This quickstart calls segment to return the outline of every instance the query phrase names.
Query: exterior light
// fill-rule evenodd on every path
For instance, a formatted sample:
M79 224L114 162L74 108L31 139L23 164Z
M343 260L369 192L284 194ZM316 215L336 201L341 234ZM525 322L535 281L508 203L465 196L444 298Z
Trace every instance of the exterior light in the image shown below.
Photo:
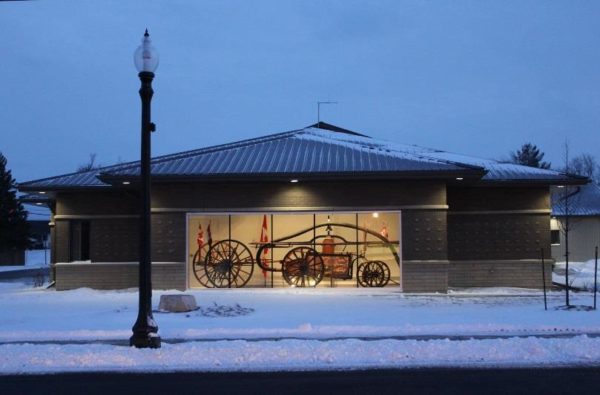
M456 179L457 181L461 181L465 178L461 177L457 177Z
M44 204L41 203L40 202L36 203L36 205L40 206Z
M130 181L123 181L122 184L125 185L130 185Z
M374 212L372 215L373 218L379 218L379 214L378 212Z
M39 191L39 194L46 194L46 192L44 191Z
M149 72L153 73L157 69L159 62L159 58L158 53L152 44L148 33L147 28L142 39L142 43L136 50L134 54L134 60L135 66L138 72Z
M158 326L153 318L152 309L151 253L151 212L150 208L151 186L151 133L155 130L155 126L151 121L151 100L154 92L152 86L155 71L158 65L158 54L151 44L147 28L141 44L134 53L134 62L139 74L141 85L139 92L141 100L141 141L140 182L141 210L140 217L139 282L139 299L137 320L132 328L133 334L130 339L130 345L139 348L159 348L162 340L158 334Z
M556 187L560 188L564 188L564 185L559 185Z
M293 183L298 183L299 180L297 179L291 179L290 182Z

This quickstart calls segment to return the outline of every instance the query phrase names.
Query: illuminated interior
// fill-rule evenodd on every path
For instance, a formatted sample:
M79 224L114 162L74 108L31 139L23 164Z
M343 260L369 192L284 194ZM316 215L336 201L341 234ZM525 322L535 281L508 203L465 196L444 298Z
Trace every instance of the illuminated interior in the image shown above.
M400 212L320 213L294 213L188 214L188 284L189 288L292 287L365 287L400 286L400 223L401 217Z

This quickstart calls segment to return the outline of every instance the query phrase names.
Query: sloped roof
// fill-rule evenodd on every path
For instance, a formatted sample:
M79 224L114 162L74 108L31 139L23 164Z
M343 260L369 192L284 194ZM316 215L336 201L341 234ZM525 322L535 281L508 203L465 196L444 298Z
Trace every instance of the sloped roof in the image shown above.
M560 217L567 215L574 216L600 216L600 186L592 183L586 185L575 187L571 187L569 190L559 189L553 192L552 216ZM568 210L565 197L565 191L568 201ZM577 188L576 191L572 189Z
M280 177L319 178L350 176L404 178L451 177L467 177L493 182L523 182L562 183L583 182L575 178L558 172L454 154L443 151L373 139L364 135L321 122L305 128L242 141L157 157L151 161L153 179L192 179L197 180L221 178L249 177L274 178ZM139 177L140 171L139 161L75 173L23 183L18 187L22 190L32 190L74 188L94 188L107 186L112 182Z

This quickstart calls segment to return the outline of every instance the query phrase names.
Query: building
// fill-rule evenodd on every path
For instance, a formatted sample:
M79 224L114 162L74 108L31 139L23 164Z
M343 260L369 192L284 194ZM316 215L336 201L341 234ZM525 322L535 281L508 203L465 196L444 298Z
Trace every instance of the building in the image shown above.
M541 287L541 248L550 254L550 208L549 185L580 185L588 180L553 171L464 156L422 147L384 142L324 122L301 129L152 159L152 262L153 287L185 289L206 285L267 287L312 285L325 286L359 286L357 272L374 276L382 273L388 277L387 286L399 286L404 292L446 292L448 288L500 286ZM139 195L139 161L22 183L19 190L44 195L52 209L52 259L57 289L83 288L124 288L137 286ZM289 280L313 264L323 277L296 283ZM255 255L264 240L284 240L261 257ZM268 272L256 267L259 259L264 266L285 268L284 272ZM365 261L378 262L368 267L359 265Z
M553 191L552 218L551 224L552 240L552 256L555 261L565 261L565 230L567 226L567 215L569 219L569 261L574 262L585 262L595 258L595 248L600 246L600 186L591 183L586 185L563 188L557 188Z

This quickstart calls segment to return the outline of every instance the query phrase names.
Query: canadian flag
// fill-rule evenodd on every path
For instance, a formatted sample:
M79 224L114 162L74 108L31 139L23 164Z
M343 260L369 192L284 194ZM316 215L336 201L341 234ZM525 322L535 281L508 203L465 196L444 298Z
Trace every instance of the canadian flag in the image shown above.
M260 240L261 243L267 243L269 240L268 235L267 218L266 213L263 217L263 221L262 226ZM269 261L267 258L263 258L263 262L264 266L269 266ZM265 248L263 251L263 256L265 256L269 253L269 249ZM264 269L263 271L263 275L266 279L267 273Z
M204 232L200 223L198 230L197 240L198 248L201 249L204 245L205 242L204 237Z
M387 226L384 225L381 230L380 232L381 236L385 237L386 238L390 237L389 236L389 235L388 231Z

